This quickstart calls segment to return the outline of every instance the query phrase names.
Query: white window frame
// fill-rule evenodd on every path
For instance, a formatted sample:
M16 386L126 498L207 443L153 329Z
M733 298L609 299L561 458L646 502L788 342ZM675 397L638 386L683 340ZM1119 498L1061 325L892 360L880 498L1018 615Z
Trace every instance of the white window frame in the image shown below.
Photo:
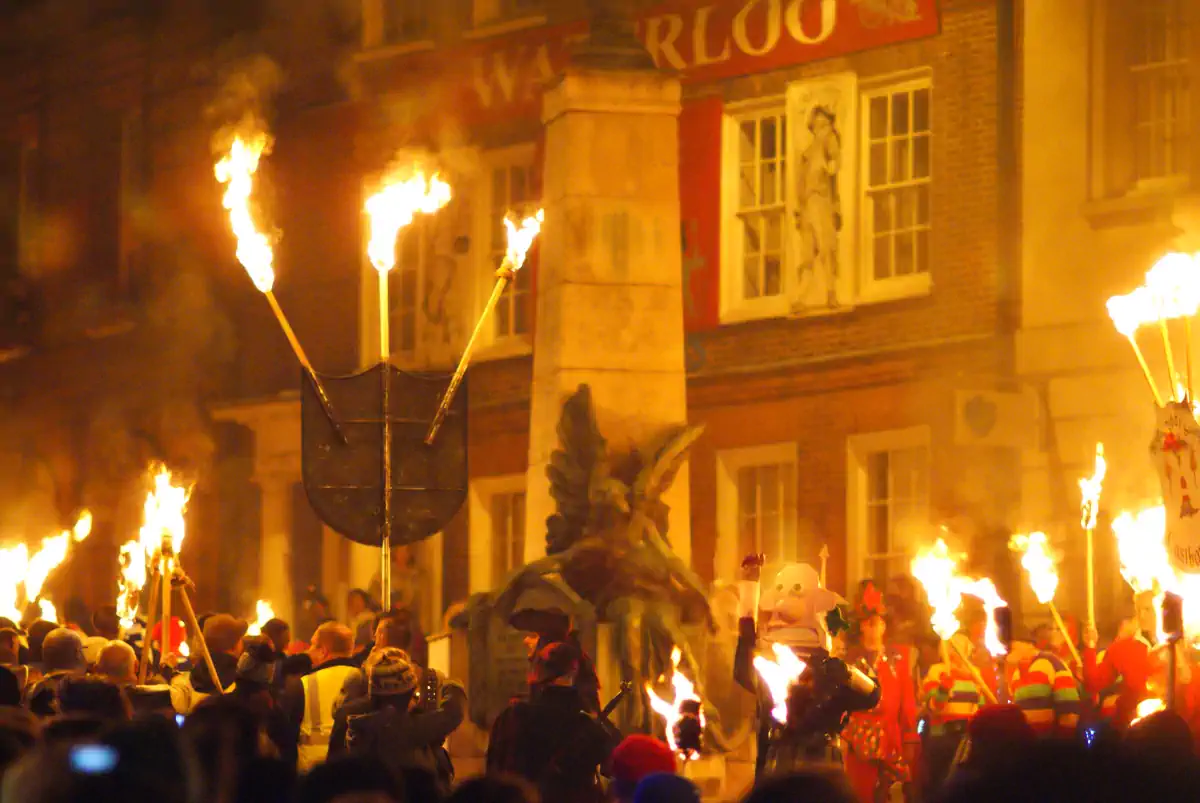
M478 319L494 287L496 267L493 263L492 236L491 222L494 214L492 192L492 174L496 169L529 166L532 175L535 170L536 146L533 142L485 152L482 158L482 169L474 188L472 251L472 274L474 281L472 323ZM532 329L535 324L536 296L531 284L528 300L528 317L530 332L500 337L496 333L498 317L495 309L484 326L475 353L475 359L497 359L532 354ZM540 201L533 199L528 202L529 209L536 209ZM511 290L507 290L499 303L505 303ZM527 271L531 268L527 263L521 271Z
M847 533L847 588L854 588L864 578L866 571L865 563L870 552L867 544L869 523L867 513L869 494L868 460L872 454L910 449L925 448L928 458L932 460L930 429L926 424L909 428L854 435L847 438L846 511ZM888 578L873 578L883 583ZM930 465L930 480L933 469Z
M776 95L727 106L722 120L721 179L721 253L719 318L723 324L774 317L783 317L789 314L789 287L793 271L788 246L787 226L794 209L791 187L790 144L785 136L782 153L786 163L783 181L783 229L781 233L781 264L780 291L778 295L748 299L743 296L743 248L744 230L739 216L740 186L740 125L744 120L775 115L786 121L786 95ZM788 121L787 126L790 135L791 125Z
M475 478L469 482L469 514L468 585L470 593L484 592L494 589L505 578L493 576L493 529L492 500L496 495L522 493L526 492L526 474L516 474ZM528 520L528 505L525 513Z
M714 559L714 575L716 579L731 582L738 580L741 561L744 556L739 554L739 521L738 474L741 469L750 467L788 464L792 465L793 499L797 500L799 461L799 447L794 441L723 450L716 454L717 528L717 542ZM791 558L799 557L798 504L783 510L784 516L782 540L795 542ZM768 557L768 561L774 565L784 556Z
M859 159L859 262L857 299L861 304L927 295L932 291L933 253L929 254L929 271L876 280L874 273L873 211L870 199L870 104L873 99L885 96L889 98L896 93L925 89L929 92L930 140L929 175L924 179L930 193L929 243L932 243L933 219L934 143L938 133L934 124L934 90L931 73L923 69L920 74L903 78L887 77L872 81L859 90L859 130L854 140ZM896 187L914 186L917 182L907 181L892 185L880 185ZM889 160L892 150L888 147Z
M1191 126L1192 93L1199 92L1200 88L1191 84L1190 60L1196 57L1195 38L1200 32L1193 29L1191 50L1187 52L1168 52L1163 62L1142 62L1119 65L1130 85L1132 160L1136 188L1145 191L1161 190L1186 183L1191 165L1192 138L1198 135L1193 131L1182 143L1182 154L1175 151L1178 144L1173 137L1181 129L1188 130ZM1176 72L1181 73L1186 89L1180 93L1177 87L1173 97L1176 104L1175 116L1169 119L1156 104L1151 121L1139 120L1138 92L1141 84L1140 76L1149 73L1160 78ZM1157 129L1162 138L1155 146L1161 149L1163 161L1171 163L1163 166L1173 169L1142 175L1139 166L1143 145L1143 129ZM1144 0L1140 8L1133 10L1134 14L1149 14L1152 6L1163 6L1170 3L1184 14L1183 25L1187 26L1190 21L1188 11L1183 5L1174 6L1178 0ZM1171 44L1178 45L1180 35L1172 32L1172 20L1165 20L1164 30L1167 34L1165 41L1160 43L1166 51ZM1156 93L1155 101L1163 101L1167 95ZM1142 42L1133 42L1131 49L1138 47ZM1129 35L1140 32L1134 29ZM1169 9L1161 8L1163 14ZM1180 108L1181 95L1184 102Z

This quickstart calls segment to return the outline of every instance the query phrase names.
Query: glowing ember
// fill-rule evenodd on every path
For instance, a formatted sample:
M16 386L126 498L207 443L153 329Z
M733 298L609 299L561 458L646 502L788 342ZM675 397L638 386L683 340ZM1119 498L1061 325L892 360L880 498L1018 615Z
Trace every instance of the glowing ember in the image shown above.
M506 260L514 271L518 270L523 266L528 252L539 233L544 217L544 210L540 209L532 216L526 217L517 224L508 215L503 219L507 232L507 241Z
M1028 535L1014 535L1010 540L1010 549L1022 553L1021 564L1028 574L1031 586L1039 602L1043 604L1049 603L1053 600L1059 581L1055 565L1056 561L1050 551L1047 536L1041 532L1035 532Z
M1155 713L1166 710L1166 706L1163 700L1159 698L1151 698L1141 701L1138 705L1136 711L1136 715L1131 721L1131 725L1135 724L1141 720Z
M676 646L671 653L672 669L671 683L674 691L674 700L669 703L658 696L650 683L644 684L652 709L664 718L666 727L666 736L668 744L672 751L678 752L686 761L696 757L694 751L681 751L676 742L675 727L681 718L681 709L684 702L689 701L700 702L693 683L680 672L678 668L682 650ZM703 728L705 722L705 717L701 709L700 723Z
M47 622L58 623L58 616L56 608L50 600L38 598L39 618Z
M1103 444L1097 442L1095 457L1094 470L1091 478L1083 478L1078 481L1081 493L1081 526L1086 530L1095 530L1102 487L1106 474L1106 463Z
M417 213L431 214L447 204L451 197L450 187L436 175L429 179L421 171L415 171L409 178L401 180L394 173L384 180L382 189L366 201L365 209L370 219L371 229L367 250L372 265L381 273L389 272L395 265L395 243L400 230L411 223Z
M84 509L77 520L73 530L73 538L76 543L84 541L91 533L93 522L93 518L90 510Z
M140 541L134 540L121 545L119 552L119 567L118 594L116 603L117 613L122 626L127 629L134 625L140 602L140 595L147 579L146 560L147 554Z
M960 576L956 573L958 558L951 555L943 539L939 539L933 546L921 551L911 563L911 572L923 585L932 611L930 624L941 639L948 640L958 631L960 626L956 613L961 604L963 595L975 597L982 602L987 614L985 645L993 656L1002 656L1006 651L1000 639L994 615L996 609L1007 605L990 579L974 579Z
M269 621L275 617L275 613L269 601L259 599L256 603L256 620L250 624L246 635L253 636L257 636L261 635L263 626Z
M787 699L790 688L800 678L807 665L798 658L792 650L784 645L775 642L772 646L776 657L775 662L761 656L754 656L753 665L767 687L773 701L772 716L779 724L787 724Z
M269 135L260 131L244 137L235 137L227 155L215 164L214 173L219 183L228 185L222 201L230 216L231 227L237 240L237 257L250 276L257 289L265 293L272 290L274 281L272 245L268 237L258 230L250 210L250 198L253 187L253 176L258 169L260 158L269 149L271 142Z

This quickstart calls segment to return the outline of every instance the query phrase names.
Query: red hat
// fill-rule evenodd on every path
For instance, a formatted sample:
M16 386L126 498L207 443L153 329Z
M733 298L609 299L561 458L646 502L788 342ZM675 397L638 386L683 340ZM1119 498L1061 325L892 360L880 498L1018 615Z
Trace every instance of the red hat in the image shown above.
M170 627L171 631L170 644L166 651L170 653L178 653L180 645L185 641L187 636L186 629L182 620L177 617L172 617ZM160 619L153 627L150 634L151 642L162 642L162 624Z
M859 619L865 620L877 615L886 617L887 611L882 593L872 580L866 579L860 584L858 592L858 601L855 612Z
M546 684L577 672L580 664L580 653L572 644L561 642L554 642L543 647L534 656L529 680L531 684Z
M634 734L625 738L612 752L610 760L612 776L618 795L626 797L631 796L638 783L647 776L658 773L676 773L676 757L665 743L651 736L642 734Z

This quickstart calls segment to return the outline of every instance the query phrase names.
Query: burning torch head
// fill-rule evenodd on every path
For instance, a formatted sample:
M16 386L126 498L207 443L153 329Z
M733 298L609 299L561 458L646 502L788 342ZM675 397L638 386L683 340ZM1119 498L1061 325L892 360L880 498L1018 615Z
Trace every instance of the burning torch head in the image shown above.
M777 574L774 583L762 593L760 620L764 622L763 636L766 640L804 651L830 648L832 636L826 620L826 614L845 601L839 595L821 587L818 573L808 564L788 564Z
M674 735L677 749L685 755L698 755L701 751L701 744L703 729L703 723L701 717L701 702L697 699L684 700L680 705L680 718L674 727Z

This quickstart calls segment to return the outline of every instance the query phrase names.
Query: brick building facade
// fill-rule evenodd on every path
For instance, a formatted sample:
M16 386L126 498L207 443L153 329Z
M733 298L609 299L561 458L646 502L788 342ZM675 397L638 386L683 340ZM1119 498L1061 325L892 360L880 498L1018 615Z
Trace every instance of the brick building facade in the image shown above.
M831 587L848 590L863 576L902 573L913 548L945 522L976 561L998 573L1019 499L1015 467L1030 430L1032 401L1014 380L1013 341L1021 284L1016 239L1018 58L1015 3L974 0L734 0L707 6L680 0L642 7L638 32L661 68L678 71L684 89L678 143L680 203L689 420L708 427L690 459L690 554L704 579L729 580L741 554L752 549L812 562L827 543ZM280 231L278 293L318 368L336 374L373 361L374 279L363 257L361 204L373 180L399 146L425 148L454 186L455 202L405 233L390 295L393 360L407 368L449 367L489 289L501 215L537 204L542 184L540 86L556 74L585 25L583 4L487 0L436 5L400 0L362 0L357 40L313 58L267 23L257 37L286 69L271 125L277 144L264 169L268 218ZM332 596L369 580L374 554L345 543L315 519L300 490L295 366L267 311L235 264L212 180L203 103L178 101L180 127L147 138L177 156L152 174L153 230L196 245L214 311L227 321L232 355L197 376L196 397L216 431L212 470L200 475L196 535L234 553L210 571L224 601L245 607L259 590L287 612L305 585L319 584ZM469 501L445 532L414 549L412 572L432 628L448 604L491 586L538 547L538 526L525 516L537 252L504 299L470 372ZM219 67L178 92L214 93L221 77ZM48 357L14 359L1 370L42 371ZM123 351L115 339L87 347Z

